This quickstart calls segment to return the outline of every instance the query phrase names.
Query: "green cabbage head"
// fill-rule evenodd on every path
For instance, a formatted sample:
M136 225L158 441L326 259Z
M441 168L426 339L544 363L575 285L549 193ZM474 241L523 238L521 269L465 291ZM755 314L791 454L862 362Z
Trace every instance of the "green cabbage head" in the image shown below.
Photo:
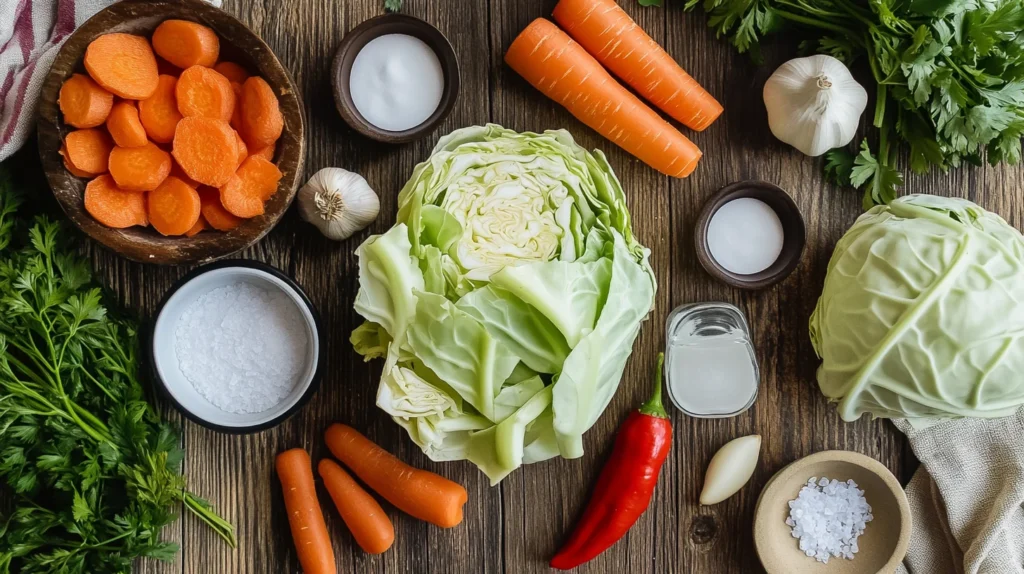
M824 395L837 402L842 418L849 421L868 413L879 418L998 417L1012 414L1024 401L1024 237L999 217L966 200L913 194L864 213L839 242L829 264L824 290L809 323L812 342L822 361L817 380Z
M385 358L376 401L433 460L471 460L496 483L520 465L560 456L571 458L582 456L582 435L593 425L614 395L641 325L652 307L656 288L646 249L634 239L623 190L602 153L583 150L565 130L521 134L492 124L459 129L439 141L428 160L418 165L400 193L396 226L382 235L369 237L358 249L360 286L354 309L367 320L351 335L354 348L368 359Z

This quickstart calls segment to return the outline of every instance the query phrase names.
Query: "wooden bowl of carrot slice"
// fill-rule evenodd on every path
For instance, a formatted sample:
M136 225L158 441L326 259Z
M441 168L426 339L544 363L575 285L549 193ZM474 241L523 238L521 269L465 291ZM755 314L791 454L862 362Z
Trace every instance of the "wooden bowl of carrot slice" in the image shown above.
M38 140L43 166L55 195L68 217L89 236L131 260L165 264L205 262L229 255L255 243L279 222L294 198L305 161L303 107L291 77L268 46L251 30L227 13L203 3L178 0L126 0L100 11L70 36L55 59L43 86L39 107Z

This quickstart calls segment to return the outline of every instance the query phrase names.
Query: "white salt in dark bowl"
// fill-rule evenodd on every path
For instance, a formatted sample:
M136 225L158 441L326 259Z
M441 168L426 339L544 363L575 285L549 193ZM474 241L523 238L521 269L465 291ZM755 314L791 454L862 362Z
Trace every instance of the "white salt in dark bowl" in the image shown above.
M277 269L261 263L247 260L226 260L199 267L181 279L165 296L157 311L149 342L146 346L155 380L169 400L189 419L213 430L230 433L248 433L268 429L282 422L308 401L319 385L323 347L317 313L302 289L292 280ZM294 332L296 339L291 347L299 353L292 358L299 367L292 387L278 400L255 412L231 412L215 404L200 392L183 371L179 361L178 329L181 318L201 298L222 287L255 286L262 293L270 293L299 326Z
M886 467L871 457L848 451L824 451L800 459L783 468L766 484L758 500L754 521L755 546L765 570L770 574L858 574L893 573L907 552L912 526L909 504L901 485ZM789 501L795 499L810 477L826 477L844 482L851 479L857 483L872 510L873 520L867 523L864 533L858 539L859 551L852 560L832 557L826 565L806 555L798 548L798 539L794 538L785 520L789 515Z

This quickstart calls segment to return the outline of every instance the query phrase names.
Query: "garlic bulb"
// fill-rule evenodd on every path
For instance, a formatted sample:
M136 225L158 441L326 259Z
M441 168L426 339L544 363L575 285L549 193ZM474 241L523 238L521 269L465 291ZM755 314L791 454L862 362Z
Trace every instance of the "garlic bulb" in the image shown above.
M770 129L777 138L809 156L818 156L831 149L848 144L854 136L868 99L866 90L856 82L845 65L831 56L817 55L790 60L779 67L767 81L763 90L763 98L767 109Z
M346 239L366 227L377 217L380 207L379 198L363 177L358 174L339 168L325 168L318 171L298 192L298 205L301 217L314 225L328 238L336 240Z
M726 444L713 456L706 473L704 484L700 497L700 504L705 505L712 505L723 501L735 494L749 481L755 469L758 460L761 443L761 437L756 434L735 439Z

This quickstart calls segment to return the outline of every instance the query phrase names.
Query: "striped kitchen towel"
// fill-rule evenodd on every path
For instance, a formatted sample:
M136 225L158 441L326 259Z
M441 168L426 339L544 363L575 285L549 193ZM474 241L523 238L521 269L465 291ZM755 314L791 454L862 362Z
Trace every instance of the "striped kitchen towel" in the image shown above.
M39 94L45 77L62 44L74 29L104 7L112 4L116 0L0 0L0 162L9 157L26 142L33 132ZM221 0L207 2L219 7Z

